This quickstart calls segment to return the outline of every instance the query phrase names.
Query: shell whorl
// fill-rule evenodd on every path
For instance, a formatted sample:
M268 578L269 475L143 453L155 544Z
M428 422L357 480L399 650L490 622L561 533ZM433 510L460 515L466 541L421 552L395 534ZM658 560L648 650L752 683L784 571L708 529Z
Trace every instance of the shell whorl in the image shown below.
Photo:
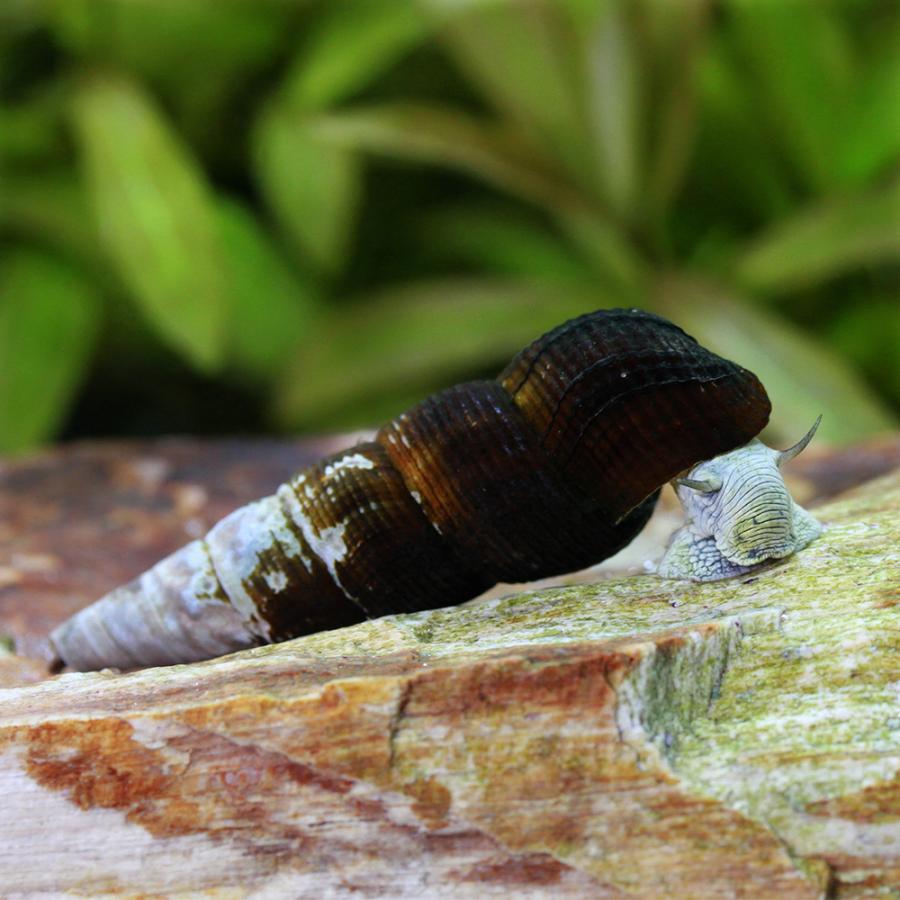
M325 459L297 474L273 495L235 511L212 528L206 538L189 544L137 579L77 614L51 635L60 658L73 668L123 667L191 661L390 613L414 611L463 602L499 581L526 581L584 568L615 553L640 531L653 509L660 486L694 464L746 443L766 425L770 407L763 387L752 373L707 351L669 321L634 309L591 312L550 331L517 355L496 380L464 383L432 396L381 428L374 440Z
M771 407L763 386L751 372L708 351L667 319L637 310L612 310L588 314L557 327L521 352L498 378L541 437L541 443L568 480L599 500L613 516L622 515L684 468L750 441L766 425Z

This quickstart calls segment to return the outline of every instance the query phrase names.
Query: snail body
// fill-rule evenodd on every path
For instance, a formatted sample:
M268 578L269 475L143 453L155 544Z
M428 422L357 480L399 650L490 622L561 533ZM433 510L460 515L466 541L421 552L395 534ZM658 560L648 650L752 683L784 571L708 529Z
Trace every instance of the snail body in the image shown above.
M686 515L686 524L675 531L656 570L663 577L710 581L745 574L763 562L784 558L807 546L824 529L812 515L795 503L780 474L780 467L801 452L813 437L821 420L821 415L801 441L786 451L775 451L756 439L741 447L695 466L685 478L676 479L676 491Z
M196 540L63 623L50 637L61 660L71 668L130 667L193 661L391 613L416 611L463 602L498 582L525 582L587 567L619 551L645 526L663 484L700 463L748 444L767 423L771 403L755 375L710 352L668 320L639 310L600 310L562 324L521 351L495 380L466 382L432 396L382 427L373 439L305 468L270 496L236 510Z

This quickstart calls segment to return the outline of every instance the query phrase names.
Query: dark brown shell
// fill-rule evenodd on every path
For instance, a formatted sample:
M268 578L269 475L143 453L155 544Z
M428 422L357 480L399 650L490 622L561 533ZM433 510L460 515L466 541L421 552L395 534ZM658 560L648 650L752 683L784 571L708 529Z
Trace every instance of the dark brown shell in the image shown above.
M710 352L669 321L640 310L597 311L558 326L517 355L495 381L467 382L432 396L381 428L373 442L361 444L299 473L275 495L227 516L196 548L182 551L207 568L200 602L229 603L240 612L241 625L219 623L221 651L349 624L382 614L420 610L462 602L499 581L526 581L587 567L617 552L641 530L653 509L660 487L690 466L747 443L765 427L771 407L765 391L754 374ZM53 635L62 658L76 666L144 664L199 657L189 633L161 638L135 649L137 626L117 623L98 640L77 616ZM165 575L135 582L99 601L111 606L145 601L149 583L167 610L197 593L190 566L176 562L177 554L157 566Z
M498 378L540 438L541 447L566 479L617 519L681 471L699 462L738 447L755 437L766 424L772 408L764 388L753 373L708 351L667 319L637 310L610 310L587 314L552 330L519 354Z

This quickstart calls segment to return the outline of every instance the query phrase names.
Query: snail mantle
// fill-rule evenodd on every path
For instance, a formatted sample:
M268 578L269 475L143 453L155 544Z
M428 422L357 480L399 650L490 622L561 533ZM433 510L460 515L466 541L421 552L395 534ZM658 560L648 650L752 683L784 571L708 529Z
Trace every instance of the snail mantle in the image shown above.
M900 884L900 475L895 472L815 511L827 530L808 549L748 579L700 585L639 576L478 602L461 607L387 618L207 662L129 673L72 674L0 693L0 866L3 894L170 895L200 891L226 897L759 897L886 896Z

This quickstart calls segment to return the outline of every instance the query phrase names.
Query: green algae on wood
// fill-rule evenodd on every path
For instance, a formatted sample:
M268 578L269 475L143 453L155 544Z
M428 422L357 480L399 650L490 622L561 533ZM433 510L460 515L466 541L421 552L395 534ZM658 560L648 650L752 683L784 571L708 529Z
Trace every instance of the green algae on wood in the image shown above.
M818 873L821 860L831 859L836 882L872 879L869 856L900 859L900 797L893 795L899 807L875 822L821 816L809 811L840 798L866 797L865 791L900 778L900 477L893 474L815 512L826 526L826 533L803 552L749 577L710 585L673 583L650 577L637 577L519 595L360 625L397 649L414 650L421 659L432 661L520 646L606 640L632 643L643 634L719 621L725 631L670 666L651 658L619 690L620 720L654 738L677 776L694 789L718 799L772 829L805 868ZM326 650L341 632L297 642L309 651ZM359 650L379 652L364 639ZM900 889L900 884L876 884L879 889Z
M900 474L883 478L816 512L827 528L822 537L796 556L740 580L698 586L639 576L477 602L462 607L388 618L204 663L125 674L68 675L32 688L0 691L0 735L40 762L41 787L67 797L74 789L69 770L73 746L98 747L95 730L114 736L93 756L78 756L104 798L109 773L121 772L117 722L157 760L193 760L159 802L182 817L182 800L201 804L207 825L181 824L225 842L221 860L250 859L252 828L233 850L223 837L241 806L233 789L207 791L195 773L207 758L236 762L241 779L265 759L272 792L252 801L259 817L291 815L300 840L336 829L339 847L387 826L374 812L388 808L407 831L391 831L396 841L466 834L480 861L442 857L435 844L405 844L394 896L411 896L418 872L446 863L435 884L501 872L530 872L558 896L785 896L893 896L900 881ZM301 827L308 797L297 785L338 785L336 797L367 797L363 806L309 807L313 825ZM329 890L341 872L321 862L315 887ZM477 881L483 897L498 886ZM272 838L259 837L261 854Z

